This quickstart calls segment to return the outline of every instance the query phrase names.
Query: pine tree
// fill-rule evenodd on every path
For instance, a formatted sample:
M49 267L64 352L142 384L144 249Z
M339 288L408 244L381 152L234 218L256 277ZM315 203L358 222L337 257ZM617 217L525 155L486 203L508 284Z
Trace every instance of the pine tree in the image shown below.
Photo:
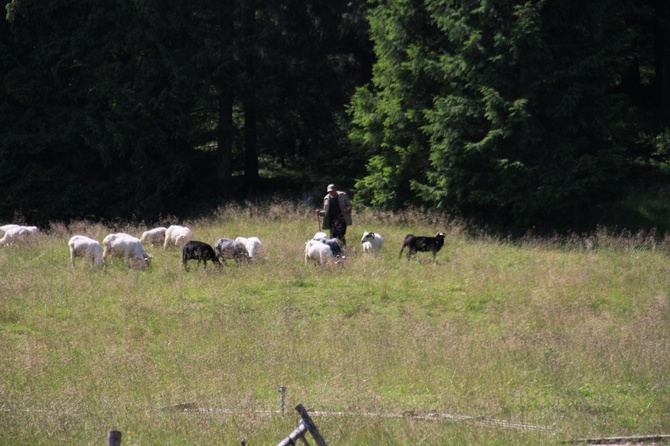
M628 105L622 96L611 92L621 79L632 38L611 1L601 0L587 3L507 0L491 1L451 1L425 0L424 5L392 0L378 6L371 20L378 62L375 68L374 88L359 92L352 104L353 123L358 126L353 136L369 155L368 175L357 183L361 197L376 205L399 206L410 202L433 206L483 222L519 228L572 225L599 206L618 197L629 159L625 136L631 132ZM407 193L406 180L410 179L409 198L391 200L393 190Z

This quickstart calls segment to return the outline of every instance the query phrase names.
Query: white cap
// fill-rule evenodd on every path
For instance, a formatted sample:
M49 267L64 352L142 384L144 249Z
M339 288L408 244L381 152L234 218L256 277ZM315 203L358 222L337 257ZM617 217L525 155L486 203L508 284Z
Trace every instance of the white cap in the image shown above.
M336 188L334 184L329 184L327 188L327 192L333 191L337 189Z

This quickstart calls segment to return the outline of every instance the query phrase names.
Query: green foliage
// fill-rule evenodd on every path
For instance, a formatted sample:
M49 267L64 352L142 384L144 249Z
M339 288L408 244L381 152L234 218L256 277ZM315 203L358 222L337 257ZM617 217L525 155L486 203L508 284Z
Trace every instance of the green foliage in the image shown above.
M423 64L424 51L423 42L432 39L442 40L438 33L425 24L425 11L412 2L402 1L393 1L378 4L370 13L371 38L375 44L377 61L374 67L372 90L359 89L353 99L350 111L354 128L351 133L352 140L366 154L368 177L358 181L356 186L357 192L363 201L387 209L408 205L415 199L410 187L410 181L423 180L429 165L425 155L427 140L420 130L423 110L431 104L430 92L436 84L424 73Z
M344 106L363 68L357 57L368 44L351 24L361 22L360 1L308 2L179 2L167 0L157 2L53 1L39 2L14 0L7 4L7 20L1 22L0 83L0 115L7 124L0 133L0 184L4 196L0 208L0 219L9 220L19 211L34 223L83 217L155 220L162 214L183 214L203 203L221 200L221 186L226 186L226 198L236 193L231 175L244 172L247 190L260 189L259 170L273 168L301 169L306 179L317 175L313 172L327 164L346 136L343 123ZM347 152L333 169L353 164Z
M169 8L159 10L145 9L139 4L114 4L107 2L72 2L67 5L15 2L10 7L12 52L15 62L5 77L4 89L9 97L6 112L11 113L15 125L2 134L0 146L4 171L12 172L3 184L8 196L2 213L7 220L17 208L34 222L47 221L51 218L115 217L132 215L148 217L164 210L173 199L181 197L189 177L193 151L188 144L187 113L193 94L193 82L184 86L178 72L182 67L174 59L189 41L178 42L185 33L183 28L171 24L173 41L160 34L160 29L170 23Z
M622 11L631 5L616 7L606 0L581 4L554 4L549 2L508 0L500 2L456 2L426 1L424 5L400 1L380 2L370 15L371 29L377 60L372 87L358 92L351 104L352 140L368 154L368 174L357 182L357 196L370 204L396 208L411 202L432 206L484 223L513 229L578 227L592 222L599 210L622 198L632 159L642 155L631 137L636 131L636 118L627 100L615 91L633 47L635 33L629 28Z
M416 206L449 212L488 227L512 232L574 230L605 223L634 197L669 185L666 175L670 94L666 52L656 51L669 36L665 3L603 0L561 3L543 0L457 1L365 0L184 2L172 0L119 2L14 0L6 2L6 20L0 21L0 161L0 220L22 216L33 223L84 218L156 221L161 215L192 215L224 201L249 198L282 189L309 197L333 180L350 191L357 204L385 210Z

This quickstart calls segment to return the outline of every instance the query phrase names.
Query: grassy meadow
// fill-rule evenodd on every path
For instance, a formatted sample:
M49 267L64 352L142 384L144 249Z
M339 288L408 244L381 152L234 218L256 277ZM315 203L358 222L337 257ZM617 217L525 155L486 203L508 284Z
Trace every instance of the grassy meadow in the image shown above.
M330 445L406 445L557 444L577 438L670 433L670 242L632 234L600 232L581 237L511 241L467 234L463 226L435 215L358 212L348 232L348 259L344 265L321 267L304 263L303 245L318 229L312 210L287 201L268 206L222 207L206 220L162 222L189 225L196 239L213 244L219 237L258 236L263 242L262 260L241 266L229 261L222 271L197 269L193 260L188 273L180 267L180 251L149 246L153 264L145 271L130 270L118 260L97 271L80 260L70 269L67 242L71 235L84 234L101 241L107 233L122 231L138 236L148 227L81 223L51 225L27 244L0 248L0 445L104 445L109 429L123 432L123 445L240 445L275 445L297 426L299 417L293 409L300 402L312 412L314 421ZM436 264L429 253L419 254L416 262L397 258L404 234L433 235L440 230L448 234ZM379 256L363 255L359 240L365 230L380 232L385 244ZM286 386L286 415L279 415L280 386Z

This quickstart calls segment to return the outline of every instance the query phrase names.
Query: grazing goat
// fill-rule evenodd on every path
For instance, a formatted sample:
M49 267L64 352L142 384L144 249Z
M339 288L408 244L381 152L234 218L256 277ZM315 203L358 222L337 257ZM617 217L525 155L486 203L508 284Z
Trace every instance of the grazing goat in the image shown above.
M75 266L75 258L79 256L91 261L92 266L103 267L105 263L102 258L101 246L99 242L86 236L79 235L75 235L69 240L68 244L70 253L70 262L73 269Z
M150 265L152 256L147 253L143 247L139 239L130 235L123 233L108 234L103 241L104 249L102 259L106 262L107 257L110 255L114 257L122 257L125 261L128 267L138 266L140 268L144 268Z
M20 227L20 225L14 224L9 224L1 226L0 227L0 235L4 235L8 230Z
M305 243L305 264L307 264L309 259L322 265L339 262L328 245L318 240L311 240Z
M0 246L5 245L10 245L15 242L23 241L32 235L37 234L40 230L35 226L20 226L6 225L10 226L6 231L3 236L0 240Z
M405 236L398 258L402 256L403 251L406 247L408 248L407 257L408 260L418 252L432 252L434 261L436 261L436 254L442 247L444 243L445 233L440 232L434 237L420 236L416 236L409 234Z
M167 230L165 227L159 227L149 230L145 231L140 238L140 242L148 244L152 246L157 245L163 245L165 240L165 234Z
M237 242L243 243L245 247L250 258L253 259L257 256L262 248L262 243L258 237L251 237L247 238L243 237L238 237L234 240Z
M334 256L343 258L345 257L342 250L342 246L340 240L336 238L331 238L324 237L320 238L313 238L312 241L318 241L325 244L329 246Z
M164 249L166 249L172 244L177 247L181 248L192 239L192 233L190 229L186 227L177 225L172 225L165 231Z
M237 264L241 261L248 261L250 258L246 248L244 244L228 238L219 238L215 244L214 249L217 255L225 262L226 259L233 259Z
M189 241L182 249L182 261L181 263L185 270L188 272L187 261L191 259L195 259L198 261L197 266L199 267L201 261L204 261L204 268L205 270L208 259L220 270L223 266L219 260L212 246L206 243L198 241Z
M362 237L361 242L363 246L363 251L366 253L375 253L379 251L382 247L383 243L383 239L378 233L370 232L364 232Z
M318 232L313 236L312 240L315 240L324 238L328 238L328 235L324 232Z

